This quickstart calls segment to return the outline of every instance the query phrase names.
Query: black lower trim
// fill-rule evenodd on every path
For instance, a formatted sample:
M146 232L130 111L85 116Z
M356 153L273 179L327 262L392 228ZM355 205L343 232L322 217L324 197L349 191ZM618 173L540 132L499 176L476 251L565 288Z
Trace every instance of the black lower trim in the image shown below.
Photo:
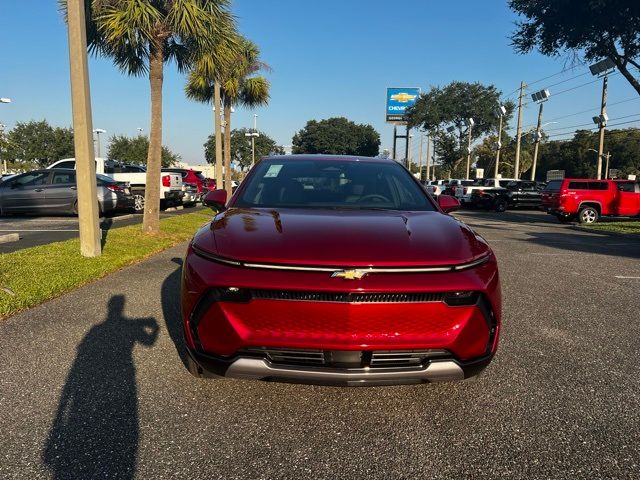
M188 354L191 358L200 368L205 376L225 376L227 370L233 362L237 360L241 356L224 357L198 352L187 349ZM478 375L487 367L495 354L490 354L479 358L464 362L458 360L450 359L458 364L463 370L465 379ZM308 367L311 368L319 368L317 367Z

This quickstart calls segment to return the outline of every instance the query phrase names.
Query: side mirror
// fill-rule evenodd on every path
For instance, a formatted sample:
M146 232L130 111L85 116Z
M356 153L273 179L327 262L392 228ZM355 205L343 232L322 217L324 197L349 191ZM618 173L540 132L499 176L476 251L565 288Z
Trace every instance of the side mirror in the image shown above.
M443 194L438 197L438 202L439 206L444 213L448 213L460 209L460 204L459 200L452 196Z
M219 211L225 210L225 206L227 199L227 194L226 190L214 190L207 192L202 201L203 205Z

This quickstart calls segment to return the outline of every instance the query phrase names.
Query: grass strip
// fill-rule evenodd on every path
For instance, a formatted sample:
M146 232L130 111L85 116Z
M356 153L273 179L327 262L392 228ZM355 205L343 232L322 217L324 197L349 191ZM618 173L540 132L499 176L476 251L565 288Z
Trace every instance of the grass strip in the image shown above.
M111 229L107 233L105 245L101 257L87 258L81 256L79 238L25 249L10 253L0 255L0 319L17 312L34 306L152 255L191 238L197 229L211 219L211 213L197 212L160 220L160 234L151 236L143 234L140 224Z
M601 222L593 224L587 225L581 225L581 229L582 228L589 230L605 232L609 232L627 234L640 234L640 221L630 221L626 222Z

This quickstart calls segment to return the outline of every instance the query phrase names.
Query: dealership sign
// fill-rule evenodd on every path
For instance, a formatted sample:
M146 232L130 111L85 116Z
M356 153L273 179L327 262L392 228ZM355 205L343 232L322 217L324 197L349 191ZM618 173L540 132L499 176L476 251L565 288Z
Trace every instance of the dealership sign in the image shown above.
M420 88L387 88L386 103L386 121L396 123L406 123L406 109L414 105L418 99L420 94Z

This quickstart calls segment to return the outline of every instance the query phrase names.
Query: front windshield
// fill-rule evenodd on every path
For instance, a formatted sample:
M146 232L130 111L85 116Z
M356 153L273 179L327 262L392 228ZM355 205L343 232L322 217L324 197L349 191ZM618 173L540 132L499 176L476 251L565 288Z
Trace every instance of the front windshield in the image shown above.
M307 159L285 160L263 160L257 167L234 206L248 208L335 208L413 210L436 210L427 195L401 166L394 163L336 160L319 160Z

